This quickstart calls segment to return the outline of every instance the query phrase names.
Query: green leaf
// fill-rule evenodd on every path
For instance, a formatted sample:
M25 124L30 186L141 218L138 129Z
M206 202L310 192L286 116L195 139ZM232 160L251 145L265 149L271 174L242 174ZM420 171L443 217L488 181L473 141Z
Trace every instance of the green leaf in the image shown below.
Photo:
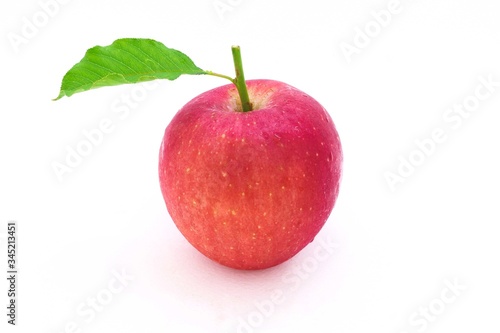
M142 82L158 79L176 80L182 74L196 75L209 73L197 67L190 58L181 52L167 47L162 43L149 39L125 38L114 41L111 45L103 47L97 46L88 50L83 59L69 70L63 78L60 93L55 100L81 92L101 87Z

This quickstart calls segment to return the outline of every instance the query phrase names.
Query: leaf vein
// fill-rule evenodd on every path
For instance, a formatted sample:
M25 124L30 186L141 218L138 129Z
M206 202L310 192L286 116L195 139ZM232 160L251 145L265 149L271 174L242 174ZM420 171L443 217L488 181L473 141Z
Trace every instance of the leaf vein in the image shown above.
M110 60L118 63L123 65L124 66L128 68L133 72L137 74L141 74L123 62L109 55L102 53L104 54L100 54L100 57L105 58L111 59ZM115 72L109 68L107 68L103 66L100 66L104 68L105 68L112 73Z

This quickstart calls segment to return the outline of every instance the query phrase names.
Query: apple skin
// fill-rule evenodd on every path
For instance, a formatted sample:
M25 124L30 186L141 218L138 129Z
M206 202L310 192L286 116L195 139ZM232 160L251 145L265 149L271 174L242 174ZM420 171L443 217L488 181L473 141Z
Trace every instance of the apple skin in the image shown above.
M290 259L312 241L328 219L338 195L342 163L342 152L340 140L332 119L323 107L309 95L285 83L271 80L246 80L253 111L241 113L241 103L235 86L231 84L219 87L201 94L185 105L175 116L166 128L159 156L159 173L161 190L169 213L177 227L187 240L205 256L221 264L232 268L249 270L269 268Z

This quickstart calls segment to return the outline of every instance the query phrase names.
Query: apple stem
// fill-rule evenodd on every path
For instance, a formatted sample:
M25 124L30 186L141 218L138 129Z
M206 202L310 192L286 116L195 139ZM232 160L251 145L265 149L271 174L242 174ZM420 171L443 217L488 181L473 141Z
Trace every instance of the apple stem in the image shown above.
M241 53L239 46L232 46L232 53L235 67L236 77L232 82L234 83L238 91L240 98L243 112L252 111L252 104L250 101L246 84L244 76Z
M240 48L239 46L232 46L232 52L235 69L236 75L234 79L228 76L220 74L210 71L206 71L203 73L209 75L222 78L227 79L233 83L236 87L239 95L242 107L242 111L245 112L252 111L253 109L252 103L250 101L243 70L242 60Z

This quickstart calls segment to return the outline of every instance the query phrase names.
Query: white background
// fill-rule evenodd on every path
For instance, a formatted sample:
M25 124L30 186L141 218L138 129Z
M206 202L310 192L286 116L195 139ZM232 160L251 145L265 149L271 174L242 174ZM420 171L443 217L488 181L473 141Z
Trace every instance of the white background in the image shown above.
M6 271L5 231L8 220L18 220L19 264L18 326L6 325L7 283L0 283L1 331L53 333L70 332L353 332L496 332L500 331L499 209L500 86L496 86L460 124L444 120L447 110L466 101L473 103L476 89L486 94L479 77L500 83L500 5L495 0L402 0L382 28L373 15L387 9L391 1L275 1L253 0L142 1L116 0L61 1L49 17L40 5L50 0L3 1L0 7L1 30L0 193L1 253L2 271ZM233 76L230 45L241 45L247 79L262 78L282 80L312 95L329 111L341 136L345 157L340 197L330 218L316 240L290 261L269 270L249 272L230 270L210 261L193 249L176 229L167 212L159 188L157 170L158 152L164 129L178 109L197 94L227 82L213 77L182 77L174 82L166 81L142 96L136 85L94 90L55 102L63 75L93 45L106 45L121 37L151 37L188 54L199 67ZM96 129L104 118L113 121L113 128L82 162L59 180L51 165L64 162L69 147L74 149L85 138L82 131ZM400 157L421 163L409 172L391 189L385 177L389 171L397 175ZM441 129L446 138L424 156L414 141L430 140L433 130ZM125 96L139 96L142 100L122 119L112 110ZM358 51L348 57L342 50L348 43ZM330 254L320 246L333 240L336 246ZM231 9L219 14L214 5L227 3ZM126 274L131 279L119 284L113 274ZM89 304L94 297L104 303L95 310ZM364 28L371 29L368 41L359 34ZM35 32L26 28L27 21L39 25ZM26 39L18 46L11 42L13 36ZM274 293L281 295L279 304L272 303ZM459 284L459 290L449 290L449 284Z

